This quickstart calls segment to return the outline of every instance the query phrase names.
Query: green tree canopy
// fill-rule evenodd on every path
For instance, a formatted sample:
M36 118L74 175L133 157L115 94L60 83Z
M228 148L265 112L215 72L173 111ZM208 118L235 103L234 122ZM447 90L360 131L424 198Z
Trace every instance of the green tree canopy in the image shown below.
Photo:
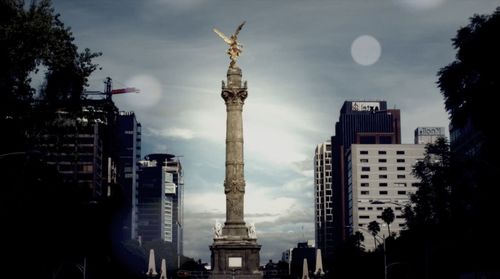
M84 86L86 86L90 74L99 66L92 63L92 59L100 55L100 53L94 53L87 49L79 53L70 29L64 25L52 7L50 0L33 1L29 6L22 0L2 0L0 4L0 125L11 132L5 137L9 144L3 144L2 151L17 151L25 148L26 132L33 129L33 121L42 121L47 115L35 115L33 110L35 89L31 87L32 76L42 68L46 69L45 76L45 83L37 101L45 106L45 111L53 114L57 108L64 107L65 109L78 110Z

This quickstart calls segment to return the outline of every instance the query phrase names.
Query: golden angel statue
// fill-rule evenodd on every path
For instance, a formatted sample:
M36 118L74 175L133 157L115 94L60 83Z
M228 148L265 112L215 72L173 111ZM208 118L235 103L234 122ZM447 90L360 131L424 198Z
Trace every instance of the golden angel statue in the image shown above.
M245 21L243 21L238 27L233 35L231 35L229 39L225 34L215 28L213 30L216 34L220 36L229 46L227 53L230 57L231 61L230 63L230 67L233 68L236 62L237 57L241 55L242 49L242 45L238 43L237 38L238 35L242 28L245 23Z

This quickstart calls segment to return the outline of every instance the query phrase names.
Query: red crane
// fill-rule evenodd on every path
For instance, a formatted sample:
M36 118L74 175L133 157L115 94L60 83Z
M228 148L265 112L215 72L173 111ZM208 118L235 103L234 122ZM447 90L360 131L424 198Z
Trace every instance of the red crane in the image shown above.
M134 87L130 87L117 89L112 89L112 79L108 76L104 82L105 86L105 92L97 91L85 91L84 94L87 95L105 95L107 99L111 100L111 96L116 94L135 93L140 93L140 90Z

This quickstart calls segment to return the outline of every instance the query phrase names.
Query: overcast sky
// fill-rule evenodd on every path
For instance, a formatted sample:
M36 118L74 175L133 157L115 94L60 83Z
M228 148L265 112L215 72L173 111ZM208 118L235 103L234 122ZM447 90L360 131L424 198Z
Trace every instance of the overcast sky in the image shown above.
M227 46L212 30L213 26L230 36L240 22L248 21L238 37L245 48L238 62L248 83L249 94L244 109L245 171L247 185L245 209L247 222L255 222L259 242L262 246L261 262L281 259L281 252L301 241L314 238L312 161L315 146L330 137L341 106L345 100L386 100L389 106L401 109L403 142L412 143L414 129L418 126L448 126L447 115L443 109L443 100L435 84L437 71L452 61L455 53L450 41L459 27L468 24L468 18L476 13L492 13L499 2L491 0L301 0L255 0L251 1L221 0L52 0L64 23L72 28L78 47L103 52L103 56L96 60L103 68L92 75L89 90L102 90L105 76L113 77L115 88L134 86L142 90L140 94L120 95L113 97L120 110L134 111L143 128L143 156L155 152L168 152L181 156L185 174L185 195L184 246L186 255L209 263L213 224L217 218L222 223L225 218L225 201L223 188L225 145L225 106L220 94L221 82L225 77L229 61L225 53Z

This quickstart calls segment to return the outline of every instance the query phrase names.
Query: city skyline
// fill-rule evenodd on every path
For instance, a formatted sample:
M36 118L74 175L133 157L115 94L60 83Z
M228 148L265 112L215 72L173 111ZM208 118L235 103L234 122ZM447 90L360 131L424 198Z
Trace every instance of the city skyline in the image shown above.
M412 5L417 1L381 1L375 4L358 1L319 2L309 3L298 1L283 6L284 1L245 3L235 3L227 1L179 1L155 0L138 4L134 1L121 1L119 6L114 1L54 1L54 6L64 22L71 27L79 47L103 52L103 56L95 61L104 68L92 74L90 90L102 90L102 80L107 76L112 76L116 87L133 86L142 90L140 94L113 97L120 110L134 110L143 127L143 153L166 152L181 155L185 173L185 254L207 262L214 220L224 220L224 204L223 200L225 109L219 90L229 62L225 54L225 45L210 31L215 26L229 34L237 23L246 20L245 32L240 38L244 46L242 55L238 62L248 83L249 95L243 115L247 188L246 221L255 221L259 240L262 245L261 262L279 258L281 251L295 246L296 242L314 238L314 227L312 161L315 146L333 135L333 125L345 99L387 100L391 109L394 105L401 110L403 143L411 143L416 126L447 126L448 122L441 95L435 85L437 70L454 60L454 52L450 40L474 13L491 13L497 3L489 0L471 4L467 1L421 1L421 6ZM356 41L367 48L368 60L359 56ZM375 44L368 38L375 38L381 46L380 58Z

